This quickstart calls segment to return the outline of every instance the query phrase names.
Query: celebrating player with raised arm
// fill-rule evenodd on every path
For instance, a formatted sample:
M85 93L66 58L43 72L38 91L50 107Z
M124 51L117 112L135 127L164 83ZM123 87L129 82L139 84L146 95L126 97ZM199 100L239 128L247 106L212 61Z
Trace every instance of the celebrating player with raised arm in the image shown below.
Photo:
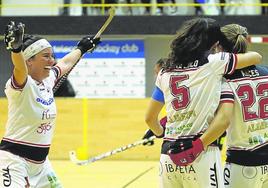
M0 145L0 187L10 187L14 188L21 187L40 187L44 188L57 187L62 187L53 170L47 157L55 128L56 112L56 106L52 89L56 81L63 75L68 72L84 53L95 48L99 42L99 38L93 39L93 37L86 36L80 41L75 49L65 56L54 66L55 61L50 43L46 39L36 36L24 34L24 24L11 21L6 28L4 39L7 49L11 51L11 57L14 67L12 77L6 82L5 93L9 102L8 111L8 119L5 133Z
M220 27L215 20L206 18L196 18L191 20L186 21L178 31L176 38L172 41L170 54L163 68L159 73L156 82L156 87L149 104L145 118L146 122L155 135L160 136L164 133L164 142L162 146L160 161L160 187L169 188L195 188L224 187L223 183L220 152L218 147L208 146L205 151L199 138L207 128L212 119L220 101L221 87L221 83L223 75L233 73L235 69L243 68L249 65L260 63L261 57L257 52L251 52L244 54L220 53L208 56L219 42L226 40L220 31ZM189 161L179 160L178 155L182 152L193 145L197 145L199 149L195 156L199 156L196 161L185 167ZM167 115L167 122L165 131L158 121L158 115L165 103L166 107Z

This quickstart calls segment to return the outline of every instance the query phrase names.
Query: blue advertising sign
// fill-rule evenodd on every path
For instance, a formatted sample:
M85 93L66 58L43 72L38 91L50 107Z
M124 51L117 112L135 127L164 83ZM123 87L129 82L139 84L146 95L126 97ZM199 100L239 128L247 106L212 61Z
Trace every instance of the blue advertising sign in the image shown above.
M93 53L87 53L82 57L85 58L143 58L145 57L144 48L144 41L142 40L103 40L94 51ZM50 42L53 47L53 50L55 54L56 58L61 58L65 55L71 51L76 48L77 42L78 41L70 40L52 40Z

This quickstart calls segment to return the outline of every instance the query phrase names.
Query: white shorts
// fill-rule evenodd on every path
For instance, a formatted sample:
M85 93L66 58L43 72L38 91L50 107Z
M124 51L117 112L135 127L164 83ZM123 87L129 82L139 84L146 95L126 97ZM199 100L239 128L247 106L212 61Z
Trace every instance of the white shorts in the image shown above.
M62 188L61 184L56 176L48 159L46 159L44 163L38 164L33 163L25 160L25 159L6 151L0 150L0 188L38 188Z
M221 156L220 151L218 147L209 146L207 150L200 155L192 164L185 167L176 166L171 160L169 156L165 154L161 154L160 161L160 188L224 188L223 175L221 160Z
M268 165L254 166L245 166L239 165L232 163L227 163L225 164L224 173L224 179L225 187L228 188L239 188L237 187L246 188L268 188Z

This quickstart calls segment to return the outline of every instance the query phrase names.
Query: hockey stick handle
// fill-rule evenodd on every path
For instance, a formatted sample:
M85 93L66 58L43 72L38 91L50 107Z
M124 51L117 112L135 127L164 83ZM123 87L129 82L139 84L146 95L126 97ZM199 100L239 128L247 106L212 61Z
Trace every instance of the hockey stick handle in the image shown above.
M94 37L94 39L97 38L99 38L103 32L104 32L107 27L111 22L115 14L115 8L113 7L112 6L109 10L109 16L108 18L102 26ZM81 58L72 66L72 68L59 79L53 89L53 93L55 93L62 84L67 78L70 73L80 60ZM88 51L90 52L94 49L92 47L92 49Z
M75 151L71 151L70 153L70 157L71 161L78 165L84 165L100 160L108 157L113 155L124 151L135 147L146 143L155 139L157 137L153 136L148 139L146 139L140 140L130 144L120 147L110 151L104 153L94 157L92 157L86 160L81 160L77 159Z
M109 16L108 18L102 26L94 37L94 39L97 38L99 38L103 32L104 32L107 27L111 22L115 14L115 8L113 7L112 6L109 10Z

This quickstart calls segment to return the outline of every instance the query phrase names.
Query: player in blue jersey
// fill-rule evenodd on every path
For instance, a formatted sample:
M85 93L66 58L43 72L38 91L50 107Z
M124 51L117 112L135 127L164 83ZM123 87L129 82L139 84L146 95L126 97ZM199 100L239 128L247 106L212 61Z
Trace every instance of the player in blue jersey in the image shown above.
M261 57L257 52L251 52L244 54L222 53L217 53L213 55L209 55L214 48L221 42L225 40L220 30L220 27L215 20L206 18L196 18L191 20L186 21L179 30L171 45L171 51L163 69L159 73L156 80L156 86L149 104L145 117L146 123L157 137L163 135L164 139L161 152L160 163L160 187L169 188L196 188L223 187L223 181L221 165L221 157L218 147L209 146L204 150L201 140L199 138L208 127L213 118L220 101L221 89L221 83L223 75L232 74L234 70L245 67L249 65L260 63ZM180 161L178 155L193 145L198 146L198 152L194 154L199 157L192 164L185 166L190 161ZM167 121L165 130L159 123L158 116L164 105L166 106L167 117Z

